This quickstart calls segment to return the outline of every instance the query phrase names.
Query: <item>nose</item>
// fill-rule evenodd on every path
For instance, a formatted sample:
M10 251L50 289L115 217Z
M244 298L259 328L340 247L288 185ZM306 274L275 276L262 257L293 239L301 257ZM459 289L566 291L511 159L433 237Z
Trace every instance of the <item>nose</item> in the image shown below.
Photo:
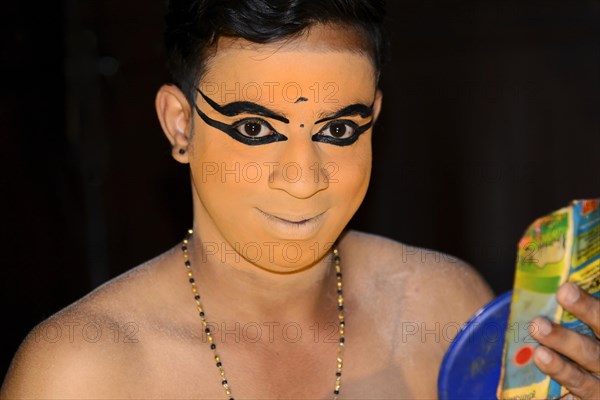
M291 137L286 141L279 144L284 147L277 161L272 163L273 165L269 174L269 188L276 190L282 190L294 197L300 199L306 199L325 189L329 186L327 169L325 167L319 149L319 143L311 141L310 137L290 135Z

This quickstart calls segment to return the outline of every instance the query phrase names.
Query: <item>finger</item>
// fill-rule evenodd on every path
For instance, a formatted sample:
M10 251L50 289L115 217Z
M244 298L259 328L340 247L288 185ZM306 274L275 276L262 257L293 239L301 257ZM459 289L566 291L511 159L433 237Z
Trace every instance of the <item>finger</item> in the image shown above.
M576 396L571 393L568 393L561 397L560 396L560 400L582 400L582 399Z
M596 337L600 338L600 299L597 299L583 290L573 283L567 282L560 287L557 293L557 300L563 307L565 309L573 314L592 329Z
M549 321L541 317L537 317L530 325L529 330L532 337L542 344L569 358L583 368L594 373L600 373L600 342L593 337L581 334Z
M582 370L569 361L565 359L552 350L543 346L540 346L535 349L534 356L534 361L540 370L550 376L569 390L574 395L584 399L596 399L600 398L600 379L593 375Z

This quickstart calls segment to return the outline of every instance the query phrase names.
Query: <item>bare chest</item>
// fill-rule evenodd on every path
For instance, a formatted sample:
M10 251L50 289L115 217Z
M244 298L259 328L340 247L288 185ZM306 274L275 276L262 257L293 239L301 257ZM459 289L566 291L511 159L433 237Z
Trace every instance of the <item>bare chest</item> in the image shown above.
M134 362L135 367L128 370L130 386L126 389L127 395L131 397L228 399L223 383L226 379L232 398L289 399L333 399L339 355L338 335L332 330L300 325L288 329L285 342L276 340L277 330L271 332L273 342L263 341L248 342L248 337L238 336L233 328L224 333L225 340L218 343L217 352L219 359L215 361L215 354L210 348L210 344L198 338L194 341L159 338L149 339L143 356ZM339 398L382 399L413 398L436 398L435 385L441 353L429 345L418 342L402 344L402 338L379 337L376 330L365 327L348 330L343 352L342 384ZM218 362L226 373L222 377ZM259 331L254 327L254 337Z

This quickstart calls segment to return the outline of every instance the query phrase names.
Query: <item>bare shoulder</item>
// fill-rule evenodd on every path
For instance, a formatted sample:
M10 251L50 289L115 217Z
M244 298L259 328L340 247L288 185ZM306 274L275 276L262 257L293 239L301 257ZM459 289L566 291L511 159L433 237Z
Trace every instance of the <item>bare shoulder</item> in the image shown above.
M124 357L126 353L131 353L131 349L125 346L119 346L119 342L113 343L107 337L110 329L118 329L112 319L104 315L93 315L89 313L72 310L52 317L35 327L21 345L11 365L2 389L2 398L81 398L86 393L93 393L97 396L110 397L112 388L102 386L102 382L113 381L110 377L125 361Z
M406 317L413 316L434 321L463 323L494 296L488 285L474 268L458 258L433 250L411 246L380 236L352 231L344 237L343 249L350 258L355 261L353 268L363 290L367 293L382 295L383 293L395 303L404 305L402 313Z
M339 247L344 279L345 307L348 320L362 321L354 331L349 330L347 343L364 341L378 343L378 353L387 355L375 365L375 361L368 362L373 375L383 369L396 371L395 377L403 376L403 385L410 398L435 398L438 372L444 355L450 344L465 322L482 306L492 298L492 292L476 270L464 262L449 255L427 249L414 247L375 235L350 231L341 239ZM364 353L365 360L372 360L372 354Z
M150 297L141 289L156 279L153 275L160 260L155 259L128 272L108 282L78 301L55 314L35 327L24 340L14 358L1 390L0 397L8 399L33 398L85 398L89 396L96 398L127 397L119 390L126 387L127 380L134 376L135 360L143 359L144 355L142 343L139 339L148 325L148 320L142 317L149 305L143 297Z

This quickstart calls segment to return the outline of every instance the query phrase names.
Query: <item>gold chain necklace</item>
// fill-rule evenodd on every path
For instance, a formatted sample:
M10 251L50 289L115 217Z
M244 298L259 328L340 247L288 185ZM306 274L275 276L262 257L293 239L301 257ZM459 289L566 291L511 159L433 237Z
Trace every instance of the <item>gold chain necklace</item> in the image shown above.
M221 377L221 383L229 400L234 400L230 386L220 357L217 351L215 340L208 324L204 310L200 300L200 295L197 289L191 268L191 262L189 258L188 245L190 239L193 233L193 229L189 229L184 239L181 247L183 254L185 266L187 270L188 280L191 285L192 292L197 305L199 316L210 347L213 352L215 362ZM333 394L333 399L337 400L341 386L341 379L343 363L343 355L345 336L345 321L342 279L339 252L335 244L332 250L333 254L337 281L336 286L338 298L339 342L335 383Z

